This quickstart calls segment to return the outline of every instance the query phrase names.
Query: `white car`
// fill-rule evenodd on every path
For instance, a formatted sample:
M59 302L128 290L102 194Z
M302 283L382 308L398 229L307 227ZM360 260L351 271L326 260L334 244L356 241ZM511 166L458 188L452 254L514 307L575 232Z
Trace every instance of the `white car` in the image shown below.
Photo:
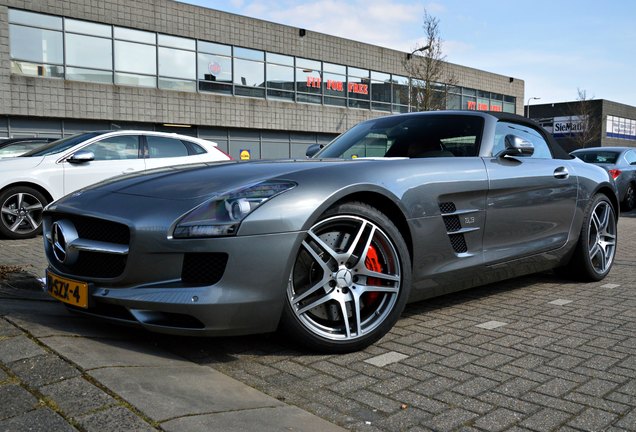
M192 163L231 160L229 156L217 148L215 143L201 139L177 134L147 131L120 130L116 131L94 131L71 136L40 147L17 157L0 160L0 234L5 237L15 239L34 237L41 229L42 211L45 205L71 192L114 176L161 167Z

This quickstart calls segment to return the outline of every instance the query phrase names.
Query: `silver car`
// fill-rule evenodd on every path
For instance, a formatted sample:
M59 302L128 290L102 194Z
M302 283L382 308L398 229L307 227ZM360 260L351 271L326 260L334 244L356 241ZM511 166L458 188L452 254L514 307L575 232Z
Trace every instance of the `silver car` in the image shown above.
M606 169L614 179L616 183L623 210L630 211L636 207L636 149L628 147L593 147L574 151L570 153L586 162L600 166Z
M536 123L512 114L457 111L393 115L363 122L334 140L309 160L223 162L166 168L114 180L73 193L49 205L44 214L45 249L48 260L47 291L72 311L165 333L189 335L231 335L270 332L280 328L313 350L343 352L364 348L390 331L408 301L416 301L520 275L556 268L573 277L597 281L607 276L616 253L618 202L614 183L607 171L567 155Z

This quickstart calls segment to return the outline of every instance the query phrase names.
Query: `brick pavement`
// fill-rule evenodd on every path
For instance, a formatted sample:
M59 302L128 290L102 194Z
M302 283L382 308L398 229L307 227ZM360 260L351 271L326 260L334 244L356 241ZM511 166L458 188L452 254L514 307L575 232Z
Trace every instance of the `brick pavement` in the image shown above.
M152 342L196 363L211 367L289 404L298 406L334 423L356 431L553 431L636 431L636 216L635 212L622 218L619 223L620 240L616 264L608 277L601 282L584 284L570 282L548 273L515 279L407 306L406 311L393 330L377 344L361 352L343 355L320 355L299 351L279 335L209 339L180 338L160 335L148 335ZM26 242L21 252L29 262L7 262L4 240L0 245L0 264L42 263L37 241ZM20 387L12 384L10 390L18 392Z

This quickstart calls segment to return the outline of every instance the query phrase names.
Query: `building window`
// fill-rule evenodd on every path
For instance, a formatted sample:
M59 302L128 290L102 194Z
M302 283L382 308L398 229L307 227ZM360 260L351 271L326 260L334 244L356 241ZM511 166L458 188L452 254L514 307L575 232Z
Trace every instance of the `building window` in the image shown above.
M130 85L153 87L157 86L156 78L157 70L157 48L154 44L155 38L155 34L153 33L115 27L115 39L114 47L115 53L114 57L115 61L115 84ZM127 39L125 40L118 40L117 38Z
M324 72L323 76L324 100L325 105L331 105L345 107L347 106L346 93L346 85L347 81L346 66L328 63L324 63L323 66Z
M17 74L60 78L64 76L63 60L62 18L24 11L9 9L9 19L11 68L11 72Z
M267 98L294 101L295 97L294 57L267 52L266 57Z
M65 18L64 23L65 35L64 39L65 43L66 78L72 80L88 81L111 84L113 83L112 40L112 26Z
M407 77L396 75L392 75L392 111L400 113L401 112L408 112L409 96L409 78Z
M212 43L208 42L198 41L198 70L197 74L198 82L198 87L200 91L221 93L226 94L232 94L232 84L233 80L232 67L232 51L231 46Z
M159 88L182 91L196 91L196 65L195 40L191 39L170 36L158 34L158 50Z
M372 103L371 109L391 112L391 78L390 74L371 71L371 80L370 91Z
M347 92L349 103L349 107L352 107L366 109L370 109L370 93L369 89L370 85L370 72L367 70L349 67L348 69Z
M264 52L260 51L243 48L234 48L234 75L235 95L258 97L265 97L265 79Z
M322 103L322 71L321 62L309 59L297 58L296 61L296 89L298 93L297 100L301 102L320 104Z

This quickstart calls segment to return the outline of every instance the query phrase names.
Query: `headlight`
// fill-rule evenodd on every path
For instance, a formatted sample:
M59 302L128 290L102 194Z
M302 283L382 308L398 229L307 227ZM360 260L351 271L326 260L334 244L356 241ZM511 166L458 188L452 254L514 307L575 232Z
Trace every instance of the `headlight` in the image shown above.
M235 234L242 220L263 203L277 195L295 187L296 183L289 181L265 181L260 183L221 195L195 208L178 221L173 231L172 238L194 238L224 236Z

